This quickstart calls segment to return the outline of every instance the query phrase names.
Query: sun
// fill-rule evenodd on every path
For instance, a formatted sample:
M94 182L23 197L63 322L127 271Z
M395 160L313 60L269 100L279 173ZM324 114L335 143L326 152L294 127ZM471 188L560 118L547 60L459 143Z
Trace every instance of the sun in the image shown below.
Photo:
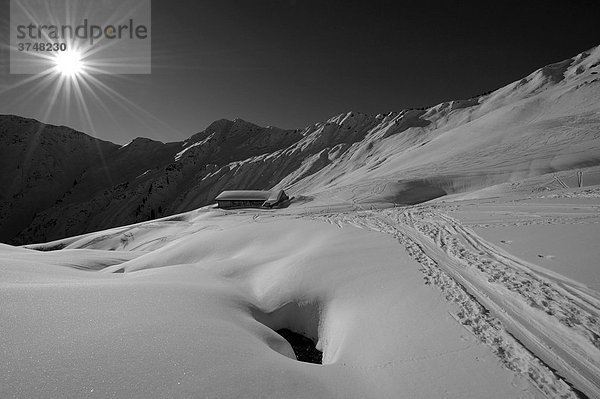
M54 68L56 72L65 77L73 78L83 73L85 69L85 65L82 59L81 53L77 51L73 50L66 50L68 51L58 52L54 59Z

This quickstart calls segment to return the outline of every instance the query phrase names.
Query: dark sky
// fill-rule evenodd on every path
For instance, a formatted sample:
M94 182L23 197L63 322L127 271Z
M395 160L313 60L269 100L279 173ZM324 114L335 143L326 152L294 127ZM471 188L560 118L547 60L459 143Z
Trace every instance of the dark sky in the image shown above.
M164 141L181 140L203 129L215 119L239 117L262 125L272 125L284 128L300 128L349 110L374 113L432 105L454 99L467 98L508 84L547 64L559 61L600 44L600 1L540 2L470 2L446 0L441 3L420 1L285 0L193 1L152 0L152 75L104 76L100 79L132 102L128 106L98 93L107 109L98 106L89 93L85 93L94 127L88 126L80 112L55 109L45 118L42 109L47 108L48 92L44 91L32 98L22 99L14 91L0 92L0 113L13 113L69 126L114 142L125 143L137 135ZM0 83L3 87L24 77L9 74L3 50ZM8 11L8 0L0 0L2 7Z

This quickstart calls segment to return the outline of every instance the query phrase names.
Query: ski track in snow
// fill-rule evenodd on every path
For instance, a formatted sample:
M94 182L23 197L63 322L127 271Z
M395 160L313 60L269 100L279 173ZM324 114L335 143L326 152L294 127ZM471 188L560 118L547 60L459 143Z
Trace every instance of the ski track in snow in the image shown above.
M447 300L456 303L458 310L452 317L491 349L508 369L527 376L540 390L551 397L572 398L578 397L583 393L591 397L600 397L600 298L596 292L574 281L516 257L487 242L456 220L438 211L435 207L426 206L345 213L322 214L311 217L342 227L346 225L369 229L394 236L421 267L426 284L434 285L443 292Z
M555 193L541 196L537 198L548 198L552 199L557 198L567 198L571 199L573 198L577 199L596 198L600 198L600 188L590 188L592 189L587 189L574 192Z

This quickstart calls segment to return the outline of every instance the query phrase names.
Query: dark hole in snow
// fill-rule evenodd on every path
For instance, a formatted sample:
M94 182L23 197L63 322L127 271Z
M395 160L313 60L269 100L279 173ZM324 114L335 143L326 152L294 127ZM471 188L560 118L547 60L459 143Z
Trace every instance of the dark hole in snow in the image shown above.
M254 308L253 315L256 320L268 327L285 339L289 345L285 345L284 350L280 346L281 343L270 347L287 357L294 358L299 361L318 364L323 364L323 349L319 344L319 350L316 348L319 343L319 328L322 318L322 305L317 301L308 301L296 302L289 302L278 308L270 312L266 313Z
M114 273L124 273L124 269L122 268L119 269L113 272Z
M290 343L298 361L317 364L322 364L322 352L317 349L315 343L310 339L300 334L294 332L286 328L275 331Z

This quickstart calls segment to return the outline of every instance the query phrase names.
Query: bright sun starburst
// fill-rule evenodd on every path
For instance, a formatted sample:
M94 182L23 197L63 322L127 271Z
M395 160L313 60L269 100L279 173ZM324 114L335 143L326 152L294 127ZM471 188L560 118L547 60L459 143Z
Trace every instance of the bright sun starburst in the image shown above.
M14 83L6 84L0 78L0 98L11 98L15 104L28 104L32 97L46 105L40 111L39 120L63 118L67 121L75 121L89 133L94 134L95 130L92 114L109 115L114 122L109 103L138 119L164 125L157 117L124 95L116 88L111 85L115 82L131 81L126 75L151 74L150 0L110 0L96 1L70 0L50 1L28 0L11 0L10 21L11 34L8 43L0 39L0 53L10 54L10 74L29 76L14 79ZM0 20L3 24L9 20L2 14ZM12 91L11 97L5 94Z
M76 77L84 72L85 66L80 52L73 50L67 50L69 51L58 52L54 60L55 65L54 69L62 76L72 78Z

